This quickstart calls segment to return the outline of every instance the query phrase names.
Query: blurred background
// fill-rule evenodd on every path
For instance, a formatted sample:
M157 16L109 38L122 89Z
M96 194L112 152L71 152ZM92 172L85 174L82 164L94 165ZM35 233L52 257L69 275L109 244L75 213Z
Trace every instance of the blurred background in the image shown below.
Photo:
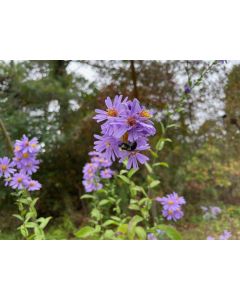
M166 118L166 110L174 110L182 93L189 74L193 78L198 78L201 71L210 61L62 61L58 61L0 61L0 118L4 123L13 142L24 134L39 139L43 147L40 169L35 176L43 185L38 206L39 214L43 216L53 216L49 229L48 238L71 238L73 231L84 223L87 217L88 209L87 204L79 198L84 192L82 184L82 168L88 160L88 152L92 150L93 136L100 128L92 118L95 108L104 108L104 101L107 96L114 97L117 93L131 98L137 97L148 108L153 110L156 124ZM184 195L187 201L184 218L177 225L185 238L205 238L210 226L204 221L201 206L219 206L223 210L219 221L214 220L211 230L225 229L225 224L239 239L240 193L240 156L240 68L239 61L230 61L216 67L207 77L202 85L192 92L184 107L185 115L174 114L174 118L179 127L170 129L167 135L174 141L162 151L162 161L166 161L171 167L159 169L159 177L161 184L159 196L174 191ZM11 216L16 210L10 191L1 184L0 195L0 239L17 238L14 234L17 221ZM10 155L4 136L0 133L0 156Z

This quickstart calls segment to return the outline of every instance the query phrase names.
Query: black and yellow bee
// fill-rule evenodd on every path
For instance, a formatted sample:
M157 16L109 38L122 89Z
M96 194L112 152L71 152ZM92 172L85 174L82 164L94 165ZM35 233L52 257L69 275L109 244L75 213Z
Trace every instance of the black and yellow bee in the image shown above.
M119 143L119 147L122 149L120 150L133 151L137 148L137 143L136 141L132 142L126 141L128 142L122 142L120 145Z

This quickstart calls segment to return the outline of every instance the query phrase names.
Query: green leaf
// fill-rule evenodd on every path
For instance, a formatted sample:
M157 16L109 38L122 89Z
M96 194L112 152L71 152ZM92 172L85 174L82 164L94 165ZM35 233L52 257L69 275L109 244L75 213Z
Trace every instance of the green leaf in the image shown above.
M139 226L137 226L135 230L136 234L140 240L146 240L147 235L146 232L143 227Z
M128 173L128 171L126 170L121 170L120 172L120 176L121 175Z
M155 180L149 184L149 188L153 188L159 185L160 183L160 181L159 180Z
M17 214L14 214L12 215L18 219L23 222L24 220L25 219L21 216Z
M111 200L107 199L104 199L99 202L99 206L103 206L107 204L111 203Z
M155 163L154 162L153 167L161 166L169 168L167 167L169 167L168 163L164 162L157 162L159 163Z
M95 199L95 196L86 194L84 194L84 195L79 198L81 199Z
M139 170L135 169L132 168L128 173L127 175L129 179L130 178Z
M165 232L168 237L173 240L181 240L182 238L181 234L177 231L174 227L166 225L159 225L157 226L156 227L156 228L161 230Z
M95 231L95 229L94 228L89 226L84 226L86 227L83 227L78 231L75 233L75 235L77 238L81 238L83 239L91 236L94 235Z
M118 227L119 223L119 222L112 220L108 220L104 222L102 226L105 227L106 227L110 225L117 225Z
M148 163L145 163L145 165L147 169L150 174L153 173L153 169L152 168Z
M99 221L100 219L101 221L102 216L101 212L96 208L94 208L91 212L91 217L92 217Z
M114 239L114 231L112 230L106 230L103 236L103 237L105 240L109 240Z
M153 157L158 158L158 154L150 149L149 150L149 151Z
M140 209L138 205L134 204L131 204L127 207L131 210L139 211Z
M128 235L129 239L134 239L135 233L136 225L142 221L144 219L140 216L137 215L133 217L130 221L128 225Z
M52 218L53 217L49 217L45 218L40 218L36 221L40 222L40 226L38 226L42 229L43 229L47 226L49 222Z
M157 143L156 145L156 149L157 151L161 151L163 148L165 143L164 140L163 142L161 138Z
M27 238L29 234L27 229L23 224L21 227L20 225L20 229L19 227L21 233L24 238Z
M130 181L126 176L122 175L118 175L119 178L124 182L128 184L130 184Z

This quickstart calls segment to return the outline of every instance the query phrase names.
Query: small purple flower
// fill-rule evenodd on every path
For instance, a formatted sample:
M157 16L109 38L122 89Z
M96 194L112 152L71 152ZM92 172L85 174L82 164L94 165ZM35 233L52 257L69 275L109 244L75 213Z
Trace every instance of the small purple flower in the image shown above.
M192 90L190 86L188 85L190 84L185 84L184 87L184 93L186 94L190 94Z
M215 240L215 238L211 236L209 236L208 235L207 240Z
M122 96L117 96L119 95L115 96L113 103L109 96L106 98L105 103L107 107L107 110L105 111L100 109L96 109L95 111L97 114L93 119L97 120L97 122L100 122L111 119L112 118L118 117L123 109L123 105L121 101L122 101ZM127 99L123 100L126 101L126 100Z
M172 192L174 193L168 195L164 197L157 197L156 200L157 201L161 203L163 207L162 213L165 218L167 218L167 220L172 220L176 221L182 218L183 216L183 212L180 207L186 203L185 199L181 196L179 196L176 192Z
M122 162L126 159L128 159L127 165L127 169L130 169L132 166L134 169L138 169L138 162L141 164L145 164L149 159L149 158L141 153L139 152L142 151L147 150L150 148L148 143L144 140L146 139L141 139L143 140L139 140L135 143L137 143L136 149L132 151L128 151L122 150L120 153L120 158L121 156L120 162Z
M12 163L8 157L2 157L4 158L0 158L0 177L3 176L6 178L8 177L15 172L14 165L15 165L13 161Z
M87 192L98 191L96 190L102 189L103 185L101 183L97 182L93 181L95 180L89 179L91 180L83 180L83 184L86 191Z
M96 135L93 136L98 140L94 142L94 148L97 152L101 152L106 159L112 161L114 161L116 157L119 157L119 150L118 141L115 137L104 135L102 136Z
M148 233L147 235L147 239L150 240L157 240L157 237L152 233Z
M27 183L26 187L28 191L33 191L40 190L42 186L38 181L34 180L29 180Z
M107 168L102 170L101 169L100 174L101 178L106 179L108 179L112 177L114 173L114 171L113 171L109 168Z
M15 173L12 177L11 181L9 185L14 189L18 189L21 190L27 188L28 184L28 183L30 179L25 173L21 172L19 173Z
M232 236L231 232L230 232L226 230L224 230L224 232L220 235L219 239L222 240L227 240Z
M213 216L214 217L215 217L219 214L221 213L221 208L217 207L210 207L210 211Z
M95 175L95 174L98 169L98 165L95 163L89 163L85 164L85 165L83 169L84 178L87 179L92 179Z
M25 135L24 134L21 140L17 140L14 145L14 151L15 155L19 153L19 152L26 153L38 153L40 150L40 146L38 143L37 137L30 140L29 141L28 137Z
M183 217L183 213L180 208L179 208L175 210L171 209L167 209L163 208L162 213L164 217L168 220L171 220L176 221L182 218Z

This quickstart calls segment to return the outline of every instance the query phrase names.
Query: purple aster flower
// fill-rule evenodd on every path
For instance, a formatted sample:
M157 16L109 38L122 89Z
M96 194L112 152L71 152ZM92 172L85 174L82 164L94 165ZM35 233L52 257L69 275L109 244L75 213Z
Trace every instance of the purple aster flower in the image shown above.
M93 181L95 180L89 179L91 180L83 180L83 184L86 191L86 192L90 192L95 191L101 189L102 189L103 185L101 183L97 182Z
M87 179L91 179L95 176L95 172L96 173L98 169L98 165L95 163L89 163L85 164L85 165L83 169L84 178Z
M145 164L149 159L148 157L140 153L139 151L143 151L149 149L149 144L145 141L147 140L144 139L136 141L137 145L134 151L128 151L124 150L120 151L120 158L121 156L120 162L122 162L126 159L128 159L127 168L128 169L130 169L132 166L134 169L138 169L138 162L141 164Z
M183 213L180 208L176 209L177 210L167 209L163 208L162 213L163 215L167 220L171 220L176 221L182 218L183 217Z
M34 159L25 164L22 163L21 166L21 170L25 172L27 173L25 174L31 175L36 172L39 168L39 160L36 160Z
M91 162L97 164L101 167L108 167L112 165L112 163L109 159L108 161L105 157L103 157L102 153L97 152L95 151L91 151L92 152L89 152L90 157L91 155Z
M0 158L0 177L3 176L6 178L8 177L15 172L14 165L15 165L13 161L12 163L8 157L2 157L4 158Z
M116 95L113 102L110 98L111 97L107 97L105 101L106 107L107 105L107 110L105 111L100 109L96 109L95 111L97 114L93 119L97 120L97 122L100 122L111 119L112 118L118 117L123 109L122 99L122 95L120 96ZM126 100L127 99L123 100L126 101Z
M224 230L224 232L220 235L219 239L222 240L227 240L232 236L231 232L230 232L226 230Z
M93 136L98 140L93 143L95 144L94 148L97 152L101 152L106 159L112 161L116 160L115 159L115 157L119 157L119 148L118 144L119 144L118 140L114 137L105 135L102 136L96 135Z
M34 180L29 180L27 183L26 187L28 191L31 191L40 190L42 186L38 181Z
M30 180L29 175L28 177L25 173L21 172L18 172L20 173L15 173L12 177L11 181L9 185L14 189L18 189L21 190L27 188L29 180Z
M219 214L221 213L221 208L217 207L210 207L210 211L213 217L215 217Z
M24 153L28 152L29 153L38 153L40 150L40 146L38 143L37 137L30 140L28 138L26 135L23 135L22 139L15 142L14 149L14 153L17 154L20 152Z
M215 240L215 238L211 236L209 236L208 235L207 240Z
M152 233L148 233L147 235L147 239L150 240L157 240L157 237Z
M109 168L107 168L102 170L101 169L100 174L101 178L106 179L111 178L113 176L114 172L115 171L113 171Z
M128 133L129 141L133 141L140 137L144 135L146 136L153 135L157 132L153 125L153 122L148 119L152 116L148 113L149 112L143 110L140 105L138 100L134 99L131 104L127 103L125 104L125 108L120 117L116 118L113 122L113 124L117 125L117 129L114 135L118 138L122 137L127 131Z
M164 197L157 197L155 200L161 203L163 207L162 213L165 218L167 218L167 220L172 220L176 221L182 218L183 216L183 211L181 210L181 206L186 203L185 199L181 196L180 197L177 193L173 192L173 193L168 195Z

